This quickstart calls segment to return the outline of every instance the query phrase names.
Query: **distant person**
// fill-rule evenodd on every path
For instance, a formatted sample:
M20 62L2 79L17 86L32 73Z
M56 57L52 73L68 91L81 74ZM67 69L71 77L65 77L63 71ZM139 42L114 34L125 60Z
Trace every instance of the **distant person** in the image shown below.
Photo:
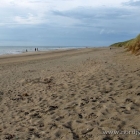
M36 47L35 50L36 52Z
M111 51L111 46L110 49Z
M27 50L26 48L26 52L29 52Z
M38 52L38 47L37 50Z

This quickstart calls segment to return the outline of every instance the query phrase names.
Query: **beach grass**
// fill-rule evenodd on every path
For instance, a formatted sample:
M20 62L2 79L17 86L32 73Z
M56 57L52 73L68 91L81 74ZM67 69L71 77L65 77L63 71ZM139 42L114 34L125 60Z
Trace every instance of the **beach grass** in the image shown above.
M128 51L130 51L134 54L139 55L140 53L140 33L136 38L132 39L122 42L115 43L110 46L113 47L123 47Z

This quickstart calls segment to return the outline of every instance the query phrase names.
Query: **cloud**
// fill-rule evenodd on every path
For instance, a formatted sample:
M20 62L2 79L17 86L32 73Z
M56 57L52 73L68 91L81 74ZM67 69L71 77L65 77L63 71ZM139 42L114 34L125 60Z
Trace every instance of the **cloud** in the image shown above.
M106 29L108 32L109 33L120 32L123 30L127 31L132 29L133 31L138 29L134 29L135 27L132 28L132 24L138 24L140 20L138 18L139 12L132 9L122 7L118 8L102 7L97 8L87 7L83 8L79 7L81 8L70 9L72 10L61 11L55 10L57 11L52 11L52 14L56 19L61 17L62 19L68 18L72 19L76 21L77 19L77 22L75 22L71 25L74 27L90 30L98 31L100 34L102 29ZM137 19L137 23L135 23L135 21ZM64 24L62 23L61 23L62 25ZM136 19L134 20L132 19Z
M31 14L33 13L29 13L25 16L15 16L13 20L17 23L20 24L31 24L31 25L44 23L46 20L47 19L43 20L43 17L36 15Z
M121 5L121 4L123 0L114 1L108 0L97 0L99 1L87 0L86 4L83 0L56 0L58 1L46 0L41 1L39 0L6 0L0 2L0 6L2 10L2 14L1 12L0 15L2 18L2 22L0 22L1 27L5 22L5 26L6 25L11 23L13 26L13 24L17 25L22 24L20 25L25 25L29 24L30 25L45 24L50 24L56 26L63 26L67 27L81 25L89 26L93 26L97 25L98 27L98 22L104 22L104 20L106 20L121 19L119 18L125 19L129 18L130 15L131 17L131 11L123 8L118 7Z
M139 5L138 1L119 0L115 1L109 0L86 0L86 4L84 0L22 0L5 0L0 2L0 6L1 10L0 15L0 30L1 34L0 36L0 40L9 40L9 45L11 40L20 42L20 40L36 43L52 45L55 44L59 45L64 44L64 45L69 44L81 45L84 44L90 45L94 44L97 45L101 45L104 43L109 44L109 42L131 38L139 33L139 29L140 17L139 19L140 11L137 5Z
M113 30L109 30L101 29L100 33L101 35L106 34L115 34L115 31Z
M99 7L97 8L90 7L86 7L84 8L77 8L65 11L52 11L53 15L66 17L78 19L92 19L90 20L95 19L111 19L115 18L115 19L117 18L118 19L126 17L131 15L132 11L132 9L130 12L130 9L118 8Z
M140 0L135 0L137 1L131 0L127 2L122 3L124 4L122 5L129 6L133 6L140 7Z

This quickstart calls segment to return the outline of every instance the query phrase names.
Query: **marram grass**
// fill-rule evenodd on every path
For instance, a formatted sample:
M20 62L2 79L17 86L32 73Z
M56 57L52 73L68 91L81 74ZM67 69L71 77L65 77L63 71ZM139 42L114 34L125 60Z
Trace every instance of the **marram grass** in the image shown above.
M122 47L126 48L127 51L131 51L132 53L137 55L140 54L140 34L135 38L127 41L121 42L119 42L111 45L111 47Z

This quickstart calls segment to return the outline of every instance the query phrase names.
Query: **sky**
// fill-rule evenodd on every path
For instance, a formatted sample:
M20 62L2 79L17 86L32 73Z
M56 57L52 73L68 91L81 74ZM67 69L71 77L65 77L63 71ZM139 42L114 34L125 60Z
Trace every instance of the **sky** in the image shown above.
M0 46L96 46L108 46L113 43L130 39L136 37L140 32L140 0L85 0L24 0L0 0Z

